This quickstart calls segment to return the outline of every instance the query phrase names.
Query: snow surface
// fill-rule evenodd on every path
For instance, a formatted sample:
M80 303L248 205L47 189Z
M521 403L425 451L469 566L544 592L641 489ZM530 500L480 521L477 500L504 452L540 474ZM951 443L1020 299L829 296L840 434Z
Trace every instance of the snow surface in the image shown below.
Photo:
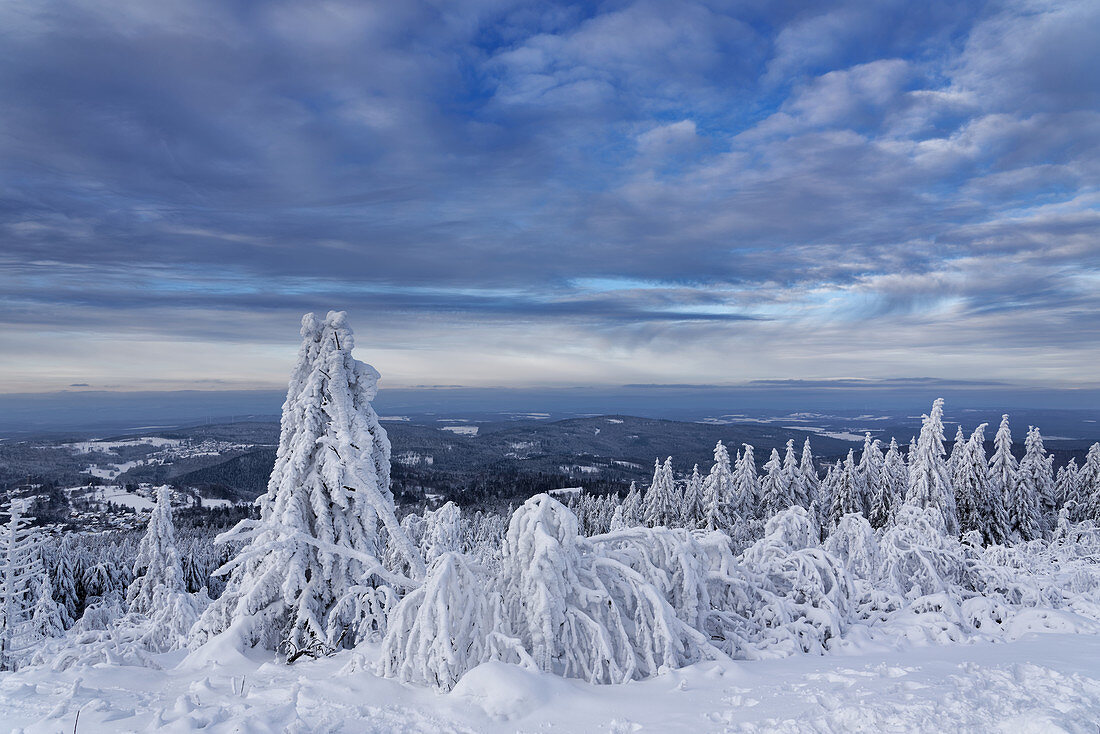
M1091 635L1047 634L1026 636L1014 642L925 647L879 652L860 650L850 655L806 656L751 662L711 661L664 673L652 679L615 686L596 686L493 661L471 670L449 695L360 672L341 673L355 652L287 666L262 653L242 655L213 643L185 659L182 651L156 656L164 671L116 664L73 668L58 673L42 666L0 676L0 725L28 733L71 731L78 711L81 734L130 731L209 732L607 732L873 732L912 731L1095 732L1100 712L1100 638Z
M478 432L478 426L468 426L460 425L458 426L443 426L441 430L449 431L461 435L475 436Z

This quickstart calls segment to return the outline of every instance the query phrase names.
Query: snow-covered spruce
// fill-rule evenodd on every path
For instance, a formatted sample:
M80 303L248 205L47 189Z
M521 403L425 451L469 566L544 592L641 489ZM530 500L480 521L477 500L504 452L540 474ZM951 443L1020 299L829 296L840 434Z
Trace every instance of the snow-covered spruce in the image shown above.
M40 539L37 532L30 526L31 518L26 515L26 502L22 500L11 500L6 510L7 520L0 528L0 671L16 669L26 656L35 638L31 626L35 590L40 582L43 573L39 552Z
M241 553L218 572L231 575L224 594L206 610L194 632L195 647L226 630L233 630L239 643L280 650L292 657L306 651L315 654L350 645L385 627L381 606L393 595L386 589L415 587L425 571L422 558L395 518L393 497L389 487L390 443L370 403L377 391L378 371L352 357L353 337L343 312L331 312L322 320L309 313L302 319L302 343L283 408L279 449L267 491L259 500L260 520L243 522L219 540L247 542ZM384 569L381 559L380 524L409 567L411 578Z
M943 413L943 399L939 398L934 401L931 412L924 416L919 438L912 447L909 459L909 482L905 502L919 508L934 508L940 513L948 533L955 534L959 531L953 490L944 458Z
M134 579L127 590L127 603L131 612L147 614L154 610L154 598L158 591L169 593L186 593L180 556L175 544L175 533L172 517L170 488L165 484L157 489L157 499L138 550L138 555L133 567Z

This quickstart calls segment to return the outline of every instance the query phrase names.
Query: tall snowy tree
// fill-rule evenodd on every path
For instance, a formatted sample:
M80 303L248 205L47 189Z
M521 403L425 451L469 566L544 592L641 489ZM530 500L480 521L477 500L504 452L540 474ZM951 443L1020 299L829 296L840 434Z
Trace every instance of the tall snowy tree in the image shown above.
M810 504L820 503L820 481L812 452L809 438L807 437L804 442L801 456L800 465L806 489Z
M40 541L37 533L30 526L31 518L26 515L26 502L22 500L11 500L6 511L7 520L0 528L0 670L12 670L16 668L29 642L31 616L33 612L34 590L43 573L39 552Z
M1008 540L1022 538L1026 540L1032 538L1037 529L1032 527L1036 519L1037 507L1033 498L1024 496L1020 493L1018 483L1018 464L1011 451L1012 440L1009 424L1009 415L1002 415L1001 423L994 440L994 451L989 464L989 492L991 508L995 513L997 502L1003 507L1008 523Z
M165 485L157 489L157 500L148 522L146 532L140 543L133 571L135 578L127 590L127 603L131 612L147 614L153 611L155 598L159 590L168 593L185 593L186 589L180 556L176 546L171 506L171 490Z
M892 438L888 449L883 459L882 467L876 484L868 489L871 502L869 521L874 528L880 528L886 526L890 520L899 501L903 497L908 485L908 471L896 441Z
M954 478L957 466L965 452L968 442L961 424L958 424L954 445L947 461L948 475Z
M784 481L788 486L792 504L808 509L813 499L805 476L800 465L799 460L794 448L794 439L787 441L786 445L783 468Z
M243 522L220 540L248 541L239 555L217 572L231 574L225 593L209 607L196 627L196 645L232 626L243 643L297 654L305 650L324 652L365 637L385 623L377 608L389 589L415 587L426 571L423 559L395 517L394 499L390 489L390 443L370 402L376 395L379 372L352 357L353 335L343 312L331 312L322 320L309 313L302 319L302 343L284 404L279 447L266 493L259 498L260 520ZM389 571L382 565L381 525L405 561L413 579Z
M862 513L862 499L863 493L861 488L862 478L854 458L854 452L849 450L847 457L834 478L832 502L829 515L829 528L837 527L844 516L850 513Z
M987 542L994 542L998 534L990 530L987 463L984 446L984 430L988 424L982 423L975 429L967 443L955 460L953 481L958 519L961 533L977 530L981 533Z
M1054 494L1053 458L1047 455L1039 428L1030 426L1025 443L1025 454L1018 467L1018 494L1027 505L1028 511L1033 512L1034 521L1030 538L1041 537L1049 538L1053 532L1057 509Z
M644 519L646 525L653 527L661 526L668 527L677 527L680 515L681 500L676 489L674 476L670 456L662 464L659 460L655 460L653 480L645 496Z
M958 535L958 523L953 492L944 459L943 432L943 398L936 398L929 414L924 416L920 435L911 451L909 459L909 484L905 503L920 508L935 508L943 517L947 534Z
M30 625L33 636L42 639L61 637L65 631L65 625L63 619L63 608L53 599L53 586L47 571L43 571L42 577L39 583L36 599L31 618Z
M1095 443L1090 447L1083 465L1078 470L1078 491L1083 499L1082 517L1086 517L1095 521L1100 521L1100 443Z
M783 471L783 466L777 450L773 449L768 462L763 467L765 473L761 485L761 497L762 519L767 519L791 507L794 503L788 476Z
M642 524L644 508L644 499L640 491L636 485L636 482L632 481L628 492L621 505L621 520L624 527L634 527Z
M872 440L870 432L866 432L858 469L860 476L860 487L862 494L860 498L860 505L864 513L870 515L875 496L884 470L884 458L879 440Z
M681 522L683 526L689 529L695 529L706 523L703 502L703 479L700 474L698 464L694 466L692 475L686 483L682 503Z
M714 451L714 463L704 483L703 490L707 529L729 531L736 518L734 503L733 478L728 451L721 441L717 441Z
M1079 486L1079 471L1075 459L1071 458L1066 464L1058 469L1054 492L1058 509L1061 510L1065 507L1079 508L1083 503ZM1073 517L1077 513L1069 512L1066 517Z
M732 504L736 517L743 523L748 523L755 519L759 511L758 505L762 493L760 481L756 466L753 446L745 443L734 470L732 486Z

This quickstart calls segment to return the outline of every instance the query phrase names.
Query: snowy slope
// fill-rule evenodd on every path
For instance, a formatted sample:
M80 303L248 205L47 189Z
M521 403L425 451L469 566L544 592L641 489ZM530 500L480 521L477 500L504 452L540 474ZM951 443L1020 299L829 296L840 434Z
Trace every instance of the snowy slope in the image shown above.
M1094 732L1100 713L1100 638L1090 635L1046 634L1008 643L938 646L844 656L805 656L758 662L703 663L623 686L596 686L490 662L472 671L451 694L442 694L360 672L346 675L340 672L353 653L291 666L226 651L203 651L183 661L179 652L159 657L166 670L107 665L59 672L37 667L0 677L0 722L5 730L32 732L72 731L79 710L79 732L167 731L254 732L674 732L848 732L917 731Z

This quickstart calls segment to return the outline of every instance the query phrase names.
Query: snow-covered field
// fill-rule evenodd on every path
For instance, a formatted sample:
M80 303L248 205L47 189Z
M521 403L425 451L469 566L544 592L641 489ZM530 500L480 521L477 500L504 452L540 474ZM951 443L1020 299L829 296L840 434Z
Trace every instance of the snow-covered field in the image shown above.
M1044 633L1012 642L911 648L904 650L746 662L707 662L618 686L596 686L496 662L485 663L472 671L447 695L363 672L341 673L353 653L287 666L264 654L245 656L229 650L203 651L186 659L182 651L158 656L164 671L110 664L55 672L35 667L0 677L0 722L5 730L31 732L70 732L79 711L79 732L441 732L911 732L1095 732L1100 718L1100 636Z

